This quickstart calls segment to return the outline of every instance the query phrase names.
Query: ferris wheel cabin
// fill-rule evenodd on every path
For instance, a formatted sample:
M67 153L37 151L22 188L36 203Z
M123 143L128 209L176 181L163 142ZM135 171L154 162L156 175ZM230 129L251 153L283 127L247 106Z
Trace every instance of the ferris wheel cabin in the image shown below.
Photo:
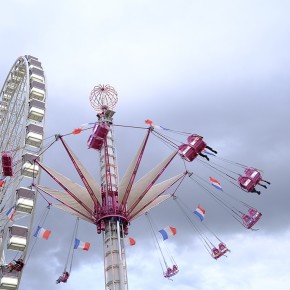
M38 174L39 170L39 165L35 163L35 160L38 159L38 156L30 153L27 153L22 156L23 163L22 168L22 175L33 178L34 177Z
M45 96L45 85L43 83L36 81L31 81L30 86L31 84L30 97L32 99L37 99L35 100L43 101Z
M14 95L15 90L17 87L19 83L13 81L9 81L6 88L4 93L3 95L3 99L5 102L9 102L12 97L13 93Z
M19 84L24 76L25 74L25 68L24 66L18 65L12 73L11 75L11 79L16 83Z
M7 107L8 105L6 101L0 101L0 111L4 112L7 111Z
M31 63L30 66L30 81L32 81L44 83L45 79L44 78L44 74L43 70L38 67L31 66Z
M28 235L28 228L23 226L16 225L12 225L9 229L9 235L7 244L7 248L11 250L20 251L24 251L26 247L27 243Z
M18 285L18 276L19 274L15 271L11 271L7 268L5 267L8 265L3 265L1 266L0 279L0 290L12 290L17 289Z
M26 144L31 146L39 148L40 147L42 143L43 137L44 132L43 127L35 124L29 124L27 127Z
M28 119L39 122L43 122L42 121L44 117L45 109L45 103L41 101L33 99L29 101L29 108Z
M20 188L16 190L16 203L15 208L17 212L29 214L32 212L34 206L35 192L35 191L28 188L22 187L20 187Z

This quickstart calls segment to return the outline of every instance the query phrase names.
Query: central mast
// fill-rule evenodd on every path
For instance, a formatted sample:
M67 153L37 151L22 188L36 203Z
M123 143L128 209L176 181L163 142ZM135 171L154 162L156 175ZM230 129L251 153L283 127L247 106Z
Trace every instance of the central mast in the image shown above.
M98 122L94 126L92 134L89 139L88 143L89 147L100 151L101 197L102 195L102 204L95 204L95 220L98 234L103 233L104 259L104 269L106 290L128 290L128 285L124 245L121 241L128 233L128 222L122 209L119 205L118 194L118 175L116 153L114 143L113 121L114 109L118 99L116 91L110 86L99 85L94 88L90 97L91 104L97 112Z

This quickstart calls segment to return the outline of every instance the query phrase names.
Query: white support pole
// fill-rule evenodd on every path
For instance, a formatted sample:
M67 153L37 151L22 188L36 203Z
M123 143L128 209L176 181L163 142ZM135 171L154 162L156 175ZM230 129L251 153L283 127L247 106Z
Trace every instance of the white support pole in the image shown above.
M103 236L104 240L104 260L105 280L106 290L128 290L127 278L127 274L125 254L123 254L123 247L121 244L121 233L120 222L117 217L112 217L104 220L105 224L105 231ZM117 187L118 180L117 163L114 142L114 135L111 127L106 138L106 148L103 147L100 152L101 180L102 187L107 190L110 189L113 191L117 192L118 188ZM102 121L107 121L112 122L112 119L108 118ZM109 197L107 206L111 201L113 197ZM103 193L109 195L106 191Z
M124 271L122 255L121 237L120 234L120 225L118 220L117 222L117 235L118 239L119 255L119 267L120 285L121 285L120 290L125 290L124 275Z
M106 229L104 235L104 246L105 278L106 290L128 290L127 284L126 273L126 264L124 258L125 258L122 254L122 246L120 242L120 226L118 221L108 221L106 224Z

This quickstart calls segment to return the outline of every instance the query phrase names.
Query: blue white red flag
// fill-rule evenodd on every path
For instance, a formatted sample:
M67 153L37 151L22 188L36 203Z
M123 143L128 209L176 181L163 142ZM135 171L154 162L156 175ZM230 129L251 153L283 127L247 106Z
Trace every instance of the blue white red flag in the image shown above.
M79 249L83 250L88 251L90 247L90 243L89 242L85 242L78 240L80 239L75 239L74 249Z
M211 184L216 188L222 191L223 191L222 186L221 188L220 182L212 177L209 177L210 179Z
M0 178L0 187L2 187L5 183L6 182L7 176L3 176L5 177Z
M166 227L166 228L159 230L159 231L163 238L163 240L165 240L172 236L176 235L176 228L169 226Z
M48 240L49 236L50 236L51 232L50 230L47 230L40 226L38 226L36 231L35 232L33 236L36 237L42 238Z
M126 246L134 246L136 243L135 239L134 239L130 237L125 237L127 238L123 238L123 245Z
M6 216L12 221L14 221L14 216L16 211L14 206L12 207L7 211Z
M200 207L200 206L199 204L194 212L194 214L195 214L199 217L201 221L203 221L206 211Z

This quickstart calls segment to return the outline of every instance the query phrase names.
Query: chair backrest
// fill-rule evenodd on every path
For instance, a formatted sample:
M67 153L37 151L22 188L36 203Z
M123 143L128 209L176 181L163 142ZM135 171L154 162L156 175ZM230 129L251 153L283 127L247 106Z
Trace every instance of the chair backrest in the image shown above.
M214 255L218 255L220 253L219 249L218 249L214 247L212 250L212 251Z
M252 219L251 216L244 214L242 217L242 218L245 223L249 223Z
M206 143L203 140L201 136L194 134L190 136L189 136L187 140L188 140L189 145L194 149L197 154L201 153L205 148L206 147Z
M250 208L248 211L250 216L252 217L256 215L258 211L256 209Z
M219 249L220 251L224 251L226 248L227 250L227 248L224 243L220 243L219 245Z

